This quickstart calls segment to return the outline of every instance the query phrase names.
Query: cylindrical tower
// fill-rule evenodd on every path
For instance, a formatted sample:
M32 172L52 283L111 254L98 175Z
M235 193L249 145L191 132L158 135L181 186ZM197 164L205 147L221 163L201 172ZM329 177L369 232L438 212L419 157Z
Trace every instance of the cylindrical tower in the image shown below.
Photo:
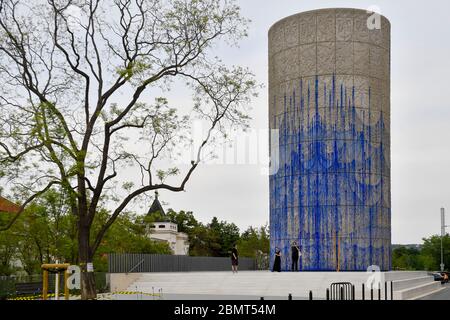
M390 22L384 17L358 9L325 9L301 13L283 19L274 24L269 31L269 126L272 131L271 140L271 160L273 173L270 177L270 227L272 264L276 246L281 249L282 270L291 270L291 246L295 240L302 252L299 262L299 270L322 271L365 271L370 266L379 266L381 270L390 270L391 264L390 132Z

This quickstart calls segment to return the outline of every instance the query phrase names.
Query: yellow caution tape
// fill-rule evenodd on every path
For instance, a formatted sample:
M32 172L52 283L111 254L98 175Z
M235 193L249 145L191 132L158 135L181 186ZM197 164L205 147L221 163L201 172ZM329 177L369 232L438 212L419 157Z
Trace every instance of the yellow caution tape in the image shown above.
M160 297L163 295L159 294L154 294L142 292L138 292L124 291L119 291L117 292L110 293L113 294L132 295L136 295L139 294L149 296L155 296Z
M107 293L107 295L115 295L119 294L124 295L142 295L149 296L160 297L163 295L161 294L156 294L141 292L123 291L119 291L117 292ZM25 296L24 296L9 298L6 300L32 300L43 299L42 294L39 295ZM54 294L47 294L47 297L50 298L57 296ZM70 295L71 298L80 297L80 295ZM60 293L59 297L64 297L64 295Z

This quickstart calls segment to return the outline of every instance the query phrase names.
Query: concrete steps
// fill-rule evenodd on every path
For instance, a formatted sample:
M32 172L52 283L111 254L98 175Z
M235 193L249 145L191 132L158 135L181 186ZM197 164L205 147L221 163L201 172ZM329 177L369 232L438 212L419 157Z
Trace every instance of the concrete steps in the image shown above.
M425 283L411 287L406 288L402 290L394 291L394 299L397 300L413 300L438 291L442 290L442 288L441 283L437 281L432 281L434 282ZM395 289L395 284L394 287Z
M136 288L144 292L150 292L155 288L162 288L164 293L179 294L192 294L231 295L236 294L250 296L275 296L286 297L290 293L295 297L307 297L310 289L316 298L325 298L325 290L322 288L329 287L330 283L342 281L342 277L348 278L349 274L341 273L282 273L260 272L239 272L237 275L230 272L220 272L210 273L206 272L204 273L198 273L148 274L142 275L140 279L130 286L130 289L136 290ZM364 281L366 276L363 272L356 275L360 281Z
M382 275L384 276L384 280L387 281L393 281L410 279L424 277L428 276L428 273L425 271L391 271L387 272L383 272Z
M428 284L434 282L434 280L433 276L423 276L425 277L420 277L408 279L400 280L393 281L394 285L394 291L399 291L414 287L416 287L424 284Z
M441 286L440 282L434 281L434 276L429 276L427 272L423 271L412 271L410 272L389 272L385 274L385 279L388 281L393 281L394 289L394 299L399 300L409 300L418 298L425 295L433 293L440 290Z
M175 273L148 273L140 274L128 287L128 291L136 291L149 293L156 292L162 289L163 293L168 295L229 296L268 297L287 297L290 293L295 298L308 298L309 291L313 292L314 299L326 299L326 288L330 287L331 283L340 282L349 282L355 285L356 298L360 299L362 295L361 289L363 283L367 286L368 277L374 277L376 283L381 283L381 299L385 300L384 282L394 281L394 298L399 300L412 299L440 290L440 283L433 281L433 276L428 276L426 272L383 272L374 274L363 272L290 272L274 273L266 271L245 271L234 274L230 272L197 272ZM374 298L378 299L378 289L374 293ZM388 286L388 299L390 299L390 286ZM365 298L369 297L370 291L366 291Z

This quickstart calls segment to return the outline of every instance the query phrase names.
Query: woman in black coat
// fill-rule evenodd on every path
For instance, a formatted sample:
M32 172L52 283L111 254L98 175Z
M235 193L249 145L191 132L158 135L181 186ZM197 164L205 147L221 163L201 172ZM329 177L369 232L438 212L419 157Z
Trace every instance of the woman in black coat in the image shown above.
M272 272L281 272L281 252L279 248L276 248L275 251L275 259Z
M238 253L237 246L238 245L234 244L231 252L232 270L233 273L237 273L238 271Z

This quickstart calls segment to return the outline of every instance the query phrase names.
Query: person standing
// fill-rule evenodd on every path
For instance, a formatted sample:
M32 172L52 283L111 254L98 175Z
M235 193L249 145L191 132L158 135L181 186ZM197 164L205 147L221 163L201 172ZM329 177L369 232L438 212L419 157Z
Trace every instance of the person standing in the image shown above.
M275 248L275 258L272 272L281 272L281 252L279 248Z
M298 246L296 241L294 241L291 247L292 261L292 271L298 271L298 261L301 254L299 246Z
M238 273L238 254L237 245L235 244L234 243L231 254L232 268L232 272L234 273Z

